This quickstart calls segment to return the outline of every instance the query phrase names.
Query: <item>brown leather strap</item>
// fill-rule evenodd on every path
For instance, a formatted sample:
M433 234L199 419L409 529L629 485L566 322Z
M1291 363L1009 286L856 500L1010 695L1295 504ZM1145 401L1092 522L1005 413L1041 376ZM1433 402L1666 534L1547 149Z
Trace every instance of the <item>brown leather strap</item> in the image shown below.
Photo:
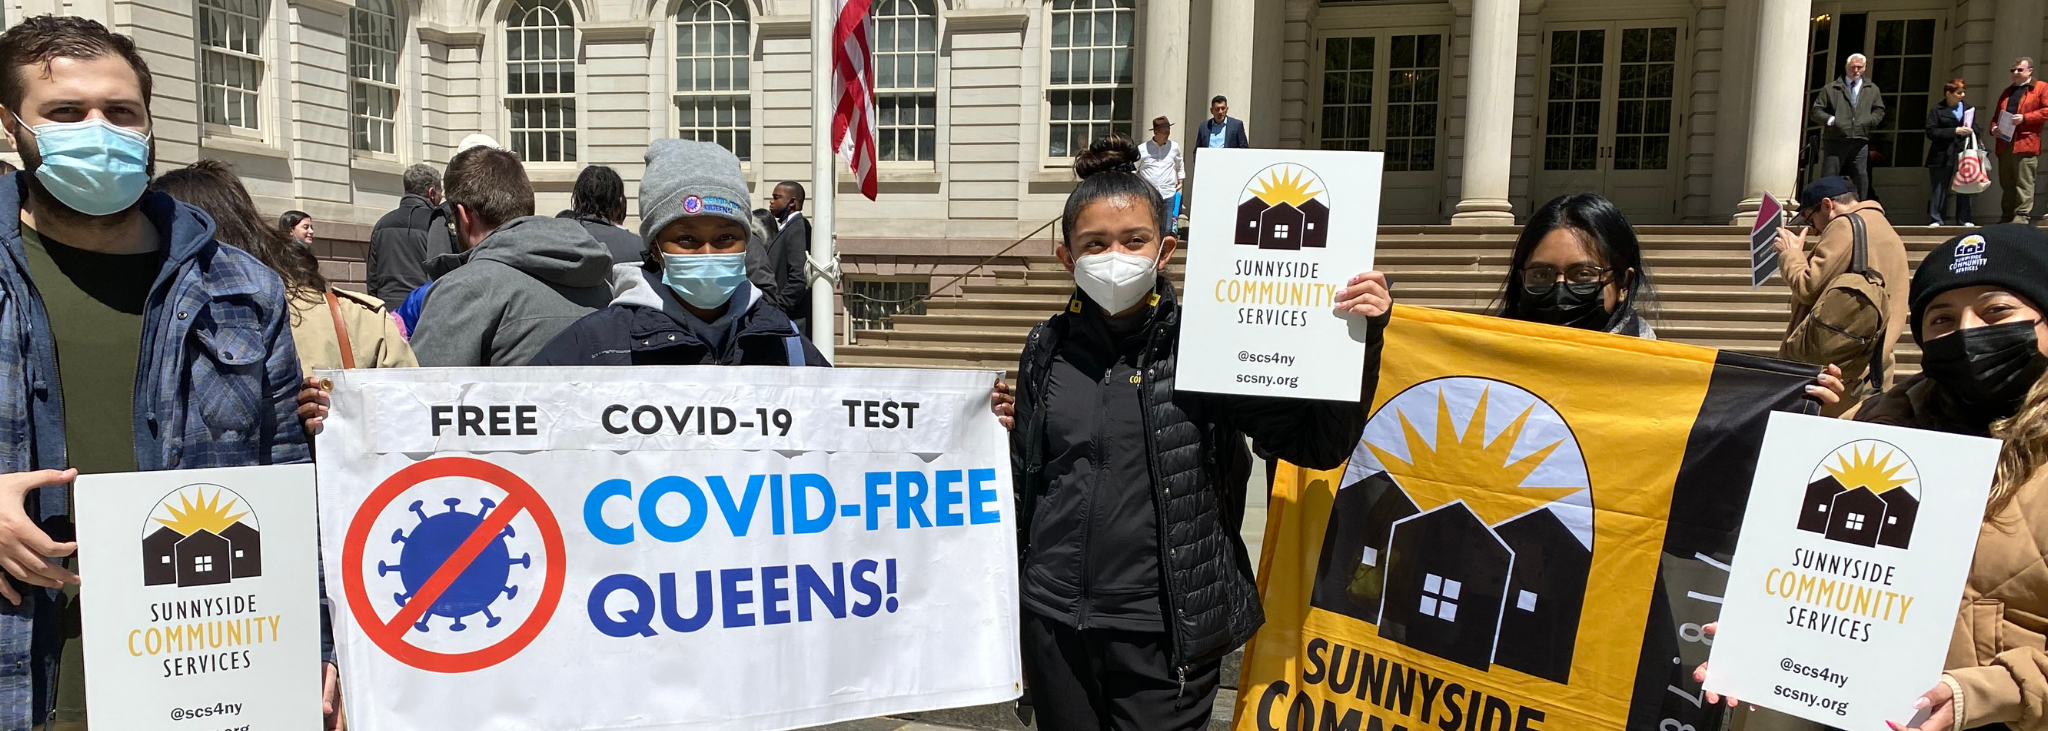
M336 295L331 290L324 293L326 302L330 313L341 353L342 365L344 369L352 369L356 368L351 342L341 314L340 304Z

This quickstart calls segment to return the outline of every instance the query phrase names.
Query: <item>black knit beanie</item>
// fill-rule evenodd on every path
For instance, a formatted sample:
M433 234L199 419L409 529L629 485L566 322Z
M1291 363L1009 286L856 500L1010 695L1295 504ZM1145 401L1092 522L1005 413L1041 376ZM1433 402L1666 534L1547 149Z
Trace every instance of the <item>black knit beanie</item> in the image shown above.
M1922 342L1921 322L1926 309L1935 297L1950 290L1981 285L1997 286L2022 296L2038 309L2048 308L2048 232L2027 224L1999 224L1985 227L1951 239L1930 252L1918 267L1911 284L1911 326L1916 342Z

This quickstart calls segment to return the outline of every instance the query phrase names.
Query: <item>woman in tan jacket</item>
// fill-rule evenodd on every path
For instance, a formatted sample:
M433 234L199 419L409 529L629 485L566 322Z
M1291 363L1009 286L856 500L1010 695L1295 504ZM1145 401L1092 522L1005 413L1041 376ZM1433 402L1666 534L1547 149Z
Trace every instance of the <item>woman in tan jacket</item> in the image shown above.
M310 376L314 369L411 367L418 366L412 351L378 298L329 286L312 251L294 241L259 216L248 193L228 165L217 160L204 160L159 176L151 186L207 212L215 221L217 240L252 253L281 276L290 296L292 332L303 374Z

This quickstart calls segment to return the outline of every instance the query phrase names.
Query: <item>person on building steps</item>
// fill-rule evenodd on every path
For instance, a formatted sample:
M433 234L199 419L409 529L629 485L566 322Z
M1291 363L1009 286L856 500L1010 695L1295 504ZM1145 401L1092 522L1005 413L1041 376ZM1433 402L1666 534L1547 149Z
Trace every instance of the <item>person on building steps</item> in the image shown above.
M1846 176L1852 180L1852 188L1861 200L1872 200L1869 172L1870 133L1884 121L1887 111L1880 89L1863 75L1868 63L1864 54L1854 53L1845 62L1844 75L1828 83L1817 93L1811 112L1812 121L1823 126L1823 158L1821 175L1825 177Z
M1166 203L1164 229L1166 235L1178 235L1177 224L1181 208L1183 183L1186 177L1181 147L1171 139L1172 123L1167 116L1159 116L1153 120L1152 129L1153 135L1141 145L1139 171L1155 188Z
M1811 182L1796 195L1799 206L1796 218L1780 229L1774 242L1780 261L1780 274L1791 292L1792 315L1787 328L1787 339L1781 346L1781 358L1798 359L1792 336L1836 278L1850 270L1858 221L1865 236L1868 267L1882 277L1886 303L1885 327L1881 343L1880 372L1872 379L1867 355L1854 363L1814 363L1837 368L1856 383L1848 398L1828 405L1822 413L1833 417L1872 393L1889 388L1893 383L1895 360L1894 349L1908 319L1908 284L1910 271L1904 241L1890 224L1880 202L1859 200L1848 179L1838 176ZM1818 239L1808 249L1807 236L1809 230L1821 232ZM1802 225L1796 233L1791 227L1802 220L1812 228Z
M2040 83L2034 78L2034 60L2028 56L2015 59L2010 70L2012 85L2002 92L1994 109L1992 128L1996 139L1997 168L2002 191L2001 222L2030 223L2035 205L2035 192L2044 123L2048 123L2048 84Z
M663 138L649 145L641 191L640 233L647 254L616 266L614 303L568 326L535 356L531 365L733 365L830 366L821 353L795 329L788 316L748 280L747 250L763 243L753 230L746 183L737 156L716 144Z
M1341 316L1366 320L1368 335L1360 403L1207 394L1173 389L1182 310L1163 271L1178 241L1161 232L1164 204L1154 186L1136 173L1141 151L1125 137L1098 140L1074 162L1081 182L1066 202L1056 254L1077 282L1069 309L1033 328L1022 355L1011 439L1021 543L1024 666L1039 729L1050 731L1111 729L1190 730L1208 727L1223 657L1243 643L1264 620L1240 534L1249 464L1243 434L1278 456L1312 469L1332 469L1346 460L1363 430L1377 380L1381 337L1392 305L1382 273L1353 275L1335 303Z
M0 729L84 730L87 724L73 554L70 489L77 474L305 463L310 450L293 402L301 382L283 282L254 256L216 240L211 219L196 208L146 189L153 169L152 73L133 40L84 18L44 15L20 20L0 35L0 125L23 160L23 171L0 179L0 207L16 212L0 218L0 360L0 402L10 406L0 424L0 638L15 658L0 667ZM335 688L330 666L323 702L331 712ZM308 666L275 668L276 673L315 672Z
M1246 149L1250 147L1245 125L1243 121L1229 116L1229 103L1225 96L1219 95L1212 98L1210 109L1212 116L1199 125L1195 139L1197 148L1223 148Z
M1929 173L1930 193L1930 226L1950 225L1975 226L1973 208L1974 195L1952 192L1951 185L1966 144L1974 137L1975 108L1965 103L1966 83L1962 78L1954 78L1944 84L1944 99L1928 111L1924 131L1930 143L1924 160ZM1945 216L1946 202L1952 199L1955 203L1955 216Z

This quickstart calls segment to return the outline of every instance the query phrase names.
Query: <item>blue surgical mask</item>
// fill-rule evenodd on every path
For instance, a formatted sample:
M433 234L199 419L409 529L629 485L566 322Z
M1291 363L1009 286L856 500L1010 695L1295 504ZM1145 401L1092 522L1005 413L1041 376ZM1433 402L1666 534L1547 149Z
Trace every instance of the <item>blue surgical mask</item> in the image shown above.
M148 135L114 125L98 117L75 122L51 123L31 127L41 159L35 173L43 188L63 204L83 214L94 216L110 215L128 209L140 198L149 181L148 169L150 154Z
M746 280L745 253L672 255L663 253L661 257L664 265L662 279L684 302L701 309L712 309L725 304L739 285Z

